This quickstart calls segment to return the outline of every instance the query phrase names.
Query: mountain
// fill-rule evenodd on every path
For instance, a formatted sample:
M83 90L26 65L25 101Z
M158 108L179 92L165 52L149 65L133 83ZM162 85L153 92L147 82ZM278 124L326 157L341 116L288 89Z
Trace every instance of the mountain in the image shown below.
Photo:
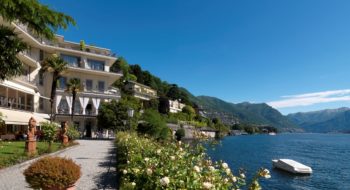
M289 121L287 117L283 116L280 112L275 109L264 103L256 104L245 102L236 104L227 102L220 99L214 97L204 96L200 96L196 97L192 96L189 98L198 105L204 110L204 114L211 116L219 116L220 119L224 121L230 118L232 119L231 123L226 122L227 124L238 123L245 123L261 125L269 125L277 128L282 131L298 131L298 127L293 123Z
M322 133L339 132L350 132L350 108L343 107L336 109L329 109L317 111L309 112L301 112L287 115L288 118L294 123L302 128L308 132L318 132Z

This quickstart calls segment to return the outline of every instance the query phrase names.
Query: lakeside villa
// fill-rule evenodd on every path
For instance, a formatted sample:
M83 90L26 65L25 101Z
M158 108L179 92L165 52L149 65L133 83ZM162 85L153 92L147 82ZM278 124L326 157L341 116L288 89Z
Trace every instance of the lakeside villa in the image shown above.
M70 78L79 78L84 88L76 98L74 123L79 129L85 137L92 137L97 129L97 116L99 107L102 102L107 102L113 99L118 100L121 96L119 89L112 87L113 83L123 75L119 73L110 72L110 68L117 59L115 55L108 49L86 45L84 49L80 48L82 44L66 41L63 36L56 35L55 40L51 41L38 37L29 29L24 25L17 23L7 23L0 17L0 24L14 28L17 35L30 46L27 51L19 53L18 57L23 63L24 67L22 75L10 80L5 80L0 82L0 111L4 116L6 127L1 129L0 134L2 139L12 139L18 133L27 131L28 119L33 115L38 122L47 121L50 117L50 104L49 97L51 93L52 74L47 72L41 72L41 62L47 57L54 54L59 56L68 63L68 68L62 75L58 82L54 112L56 116L55 121L59 123L70 120L71 109L72 105L72 95L66 91L67 83Z

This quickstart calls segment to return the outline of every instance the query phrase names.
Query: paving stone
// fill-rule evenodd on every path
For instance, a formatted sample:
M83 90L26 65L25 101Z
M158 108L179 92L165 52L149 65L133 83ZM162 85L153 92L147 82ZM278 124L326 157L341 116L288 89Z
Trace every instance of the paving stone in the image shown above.
M62 157L72 158L75 162L81 166L82 170L82 176L76 184L76 189L79 190L110 189L116 189L117 184L117 180L115 168L116 165L115 160L115 149L114 144L112 140L78 140L80 145L70 148L55 155ZM23 172L34 160L23 163L1 170L0 171L0 190L20 190L29 189L24 177Z

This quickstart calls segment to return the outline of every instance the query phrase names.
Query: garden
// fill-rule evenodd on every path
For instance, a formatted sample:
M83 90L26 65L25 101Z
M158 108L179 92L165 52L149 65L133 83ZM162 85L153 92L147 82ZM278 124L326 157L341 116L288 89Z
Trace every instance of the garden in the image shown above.
M147 135L138 136L135 132L119 132L116 137L117 155L117 170L119 173L119 182L121 190L136 189L238 189L246 187L250 190L256 190L261 189L259 182L259 178L270 178L270 172L266 169L260 169L252 179L246 180L244 171L232 171L224 161L214 162L206 155L205 150L200 144L193 146L188 144L184 144L179 141L157 141Z
M41 123L41 127L40 136L41 141L36 141L36 153L33 155L29 155L25 150L25 141L6 141L0 142L0 169L6 167L17 164L30 159L46 154L51 153L70 146L76 145L77 144L73 141L79 137L79 133L73 126L68 128L67 134L70 140L67 145L63 145L60 138L60 128L57 124L53 123L45 122L46 123Z

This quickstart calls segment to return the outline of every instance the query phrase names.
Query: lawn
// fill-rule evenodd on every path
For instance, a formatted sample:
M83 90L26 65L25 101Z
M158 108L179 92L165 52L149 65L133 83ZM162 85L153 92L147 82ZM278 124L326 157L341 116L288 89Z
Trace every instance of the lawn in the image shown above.
M5 142L0 142L0 169L5 167L19 163L34 157L28 157L25 151L25 141L3 141ZM44 142L37 142L37 156L47 153L49 153L48 150L48 143ZM56 151L62 148L61 143L56 142L52 144L52 152Z

